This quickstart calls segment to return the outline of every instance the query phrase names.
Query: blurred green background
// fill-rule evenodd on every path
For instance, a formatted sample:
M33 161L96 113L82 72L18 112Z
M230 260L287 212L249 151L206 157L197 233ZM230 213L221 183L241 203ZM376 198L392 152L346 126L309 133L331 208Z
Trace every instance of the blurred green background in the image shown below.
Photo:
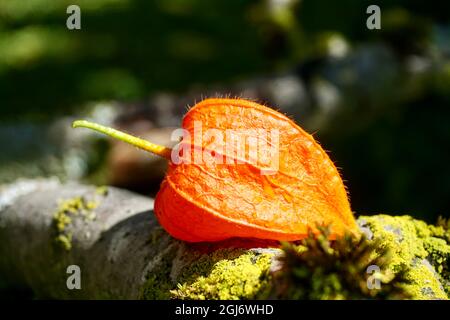
M117 123L126 128L134 128L133 123L145 121L152 128L177 125L185 107L204 96L231 94L266 102L292 115L307 131L312 132L339 167L348 187L353 209L358 214L384 213L409 214L434 223L438 215L450 216L450 1L426 2L417 0L377 1L381 9L381 30L368 30L366 9L373 1L347 0L268 0L264 1L236 0L221 1L199 0L0 0L0 183L7 183L22 177L57 176L64 180L80 180L92 183L110 183L107 172L114 168L108 158L111 147L107 141L96 136L79 136L70 130L70 120L84 115L103 123ZM81 30L68 30L66 9L72 3L81 7ZM132 181L121 186L146 192L147 188L134 188Z

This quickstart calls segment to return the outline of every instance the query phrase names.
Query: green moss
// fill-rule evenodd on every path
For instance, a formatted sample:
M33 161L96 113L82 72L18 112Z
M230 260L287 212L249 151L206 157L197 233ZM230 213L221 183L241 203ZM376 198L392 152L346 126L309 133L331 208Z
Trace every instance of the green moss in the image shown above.
M146 281L141 290L141 299L150 300L163 300L170 299L171 295L170 290L174 287L170 280L170 273L172 266L172 255L165 255L161 260L156 268L152 270L152 272L147 275Z
M329 240L329 229L320 228L321 233L318 237L312 234L308 238L301 241L301 245L283 243L283 253L278 259L281 267L273 273L274 283L272 296L281 299L311 299L316 300L331 299L335 300L346 299L396 299L409 297L404 290L405 279L403 277L404 273L400 272L394 277L390 276L387 267L390 260L388 249L379 250L379 241L369 240L364 236L356 239L349 235L332 241ZM370 286L375 280L379 280L380 288ZM377 266L377 270L372 270L373 266Z
M57 209L53 216L53 223L56 235L55 241L58 246L66 250L70 250L72 247L72 235L70 231L70 227L76 217L80 218L87 222L95 220L96 216L94 209L96 209L99 204L99 200L92 200L79 196L73 198L60 201Z
M406 278L411 282L407 286L407 290L414 299L447 299L448 297L441 282L448 281L448 275L444 274L443 270L448 270L448 253L450 249L449 245L443 240L435 236L441 233L433 226L428 225L422 221L416 220L409 216L398 216L378 215L369 217L361 217L358 222L367 228L368 226L373 233L374 237L380 241L380 249L385 248L389 249L392 253L392 259L390 263L389 268L393 274L397 273L399 269L406 268Z

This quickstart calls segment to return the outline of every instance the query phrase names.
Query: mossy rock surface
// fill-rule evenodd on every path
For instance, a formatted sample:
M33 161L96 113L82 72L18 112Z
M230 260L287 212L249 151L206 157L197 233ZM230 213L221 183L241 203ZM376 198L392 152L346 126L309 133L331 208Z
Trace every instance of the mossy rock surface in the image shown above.
M189 245L178 242L159 257L152 268L148 270L147 281L142 291L142 299L254 299L269 297L273 285L271 271L277 268L277 257L282 253L281 249L232 249L228 248L218 249L208 253L203 253ZM381 252L386 246L392 253L388 269L393 275L400 270L404 270L405 276L408 281L404 286L405 293L413 299L448 299L449 288L448 265L450 258L450 246L446 240L446 231L441 227L433 226L407 216L376 215L359 217L358 223L370 241L379 239ZM320 297L320 291L313 296ZM346 299L345 294L339 298Z
M367 228L374 238L379 238L382 245L388 247L392 252L392 261L389 268L394 272L405 266L407 279L412 283L406 287L413 299L448 299L450 280L448 269L450 258L450 246L446 239L448 239L448 232L442 227L437 227L433 225L427 225L424 221L416 220L409 216L399 216L379 215L368 217L361 217L357 220L362 228Z
M62 299L255 299L278 297L273 294L277 287L276 275L283 271L283 255L286 249L264 247L262 242L243 240L224 243L191 244L176 240L164 231L155 218L152 199L112 187L98 188L76 184L63 184L53 181L23 181L0 189L0 287L18 286L30 289L35 297ZM389 250L389 259L382 266L382 288L387 288L398 274L402 275L401 287L407 297L414 299L448 299L450 291L450 233L448 225L434 226L408 216L375 215L358 217L358 223L366 238L363 243L370 250L369 255L380 255ZM308 262L307 268L292 268L295 272L306 270L311 277L302 275L296 278L307 279L296 292L302 291L308 293L301 298L319 299L395 298L396 296L367 294L367 290L354 291L354 274L363 286L369 276L366 267L353 244L336 246L331 249L356 253L346 256L343 264L338 255L328 255L327 249L316 255L302 256L308 259L299 259L301 266ZM66 267L74 263L82 268L82 290L67 290L66 281L67 276ZM300 247L299 253L314 253L313 247ZM67 236L70 241L60 242L61 236ZM380 262L369 257L368 262ZM283 298L296 298L287 294Z

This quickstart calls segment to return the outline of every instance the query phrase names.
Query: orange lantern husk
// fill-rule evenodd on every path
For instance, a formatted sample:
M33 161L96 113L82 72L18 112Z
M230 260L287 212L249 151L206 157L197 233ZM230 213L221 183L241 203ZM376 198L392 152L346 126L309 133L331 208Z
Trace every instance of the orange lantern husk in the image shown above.
M78 126L88 127L116 137L167 158L169 162L168 171L156 197L154 211L158 220L167 232L178 239L190 242L218 241L236 237L291 241L303 239L311 232L318 233L318 226L329 226L331 239L349 233L355 235L359 234L343 182L335 166L326 153L314 139L286 116L272 109L253 102L241 99L206 99L192 107L183 118L182 127L188 134L189 139L184 138L178 146L175 162L173 150L155 145L109 128L101 127L78 122ZM263 159L252 151L249 141L258 142L257 154L269 155ZM269 133L278 133L276 146ZM197 130L196 124L201 124L201 131ZM268 135L261 138L261 133Z

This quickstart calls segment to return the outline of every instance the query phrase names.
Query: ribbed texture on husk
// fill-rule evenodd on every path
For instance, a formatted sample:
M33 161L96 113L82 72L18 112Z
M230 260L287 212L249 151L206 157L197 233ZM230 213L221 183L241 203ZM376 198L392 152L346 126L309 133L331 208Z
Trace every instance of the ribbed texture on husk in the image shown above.
M261 129L267 131L274 129L279 131L279 162L278 171L271 175L263 175L260 171L268 165L252 158L238 164L219 164L206 158L202 163L182 163L177 165L170 162L168 172L155 201L155 212L159 221L170 234L179 239L192 242L205 241L216 241L234 237L246 237L277 240L296 240L304 238L308 235L308 228L317 233L316 225L330 226L330 237L342 236L345 232L356 232L357 228L350 206L344 185L336 168L328 156L313 138L286 116L274 110L256 103L238 99L207 99L194 106L184 117L182 125L194 138L194 121L201 121L204 136L207 129L217 129L223 132L228 129L236 131L254 129ZM194 159L194 149L215 151L210 157L223 155L236 159L236 148L223 145L221 141L212 141L207 137L203 137L203 145L197 145L196 140L192 138L190 152L191 159ZM263 148L257 151L268 151Z

